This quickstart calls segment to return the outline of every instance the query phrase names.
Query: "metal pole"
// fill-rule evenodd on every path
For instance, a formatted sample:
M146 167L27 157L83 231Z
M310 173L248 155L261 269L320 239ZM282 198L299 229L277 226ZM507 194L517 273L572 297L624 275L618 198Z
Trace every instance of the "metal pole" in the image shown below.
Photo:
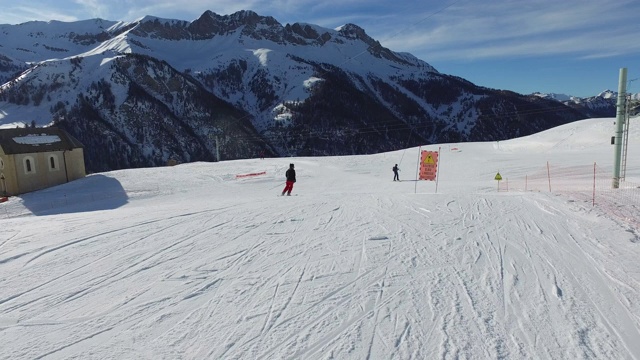
M627 68L620 68L619 77L619 85L617 97L616 125L616 129L614 137L614 165L612 183L612 188L616 189L619 188L620 177L622 142L622 138L625 116L625 104L626 92L627 72Z
M625 108L623 136L624 136L623 143L622 155L621 164L621 173L620 180L624 182L626 175L626 169L628 149L629 134L629 130L630 120L629 122L631 98L629 93L625 97Z
M436 169L436 190L435 192L437 193L438 186L439 176L438 176L440 168L439 164L436 164L437 168ZM441 161L441 147L439 147L438 150L438 163L442 162Z
M594 174L593 181L594 179L593 186L593 193L592 202L592 206L595 206L595 201L596 183L596 162L594 162Z
M218 162L220 161L219 144L219 140L218 135L215 136L216 144L216 161Z
M548 178L549 190L551 193L551 187L550 174L549 163L547 160L547 166Z
M414 186L414 194L418 193L417 192L418 175L420 166L421 152L421 146L419 146L418 160L417 163L416 174L416 178Z

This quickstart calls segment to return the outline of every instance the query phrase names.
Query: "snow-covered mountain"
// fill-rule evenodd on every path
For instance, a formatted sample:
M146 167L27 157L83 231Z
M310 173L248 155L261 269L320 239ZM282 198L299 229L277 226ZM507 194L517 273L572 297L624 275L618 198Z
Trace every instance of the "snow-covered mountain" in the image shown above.
M568 101L573 99L575 97L568 95L564 94L552 93L544 93L536 92L531 95L537 96L541 98L559 101Z
M409 54L395 52L383 47L360 27L349 23L335 30L302 23L283 25L273 18L246 11L223 16L208 11L192 22L147 16L131 23L97 19L68 23L53 21L0 26L0 127L34 122L41 126L54 122L72 133L86 145L87 169L94 171L165 164L170 157L184 162L203 160L247 158L264 151L270 156L356 154L385 151L434 142L495 140L517 137L587 117L580 108L558 107L556 101L477 86L463 79L440 73L427 63Z
M612 116L616 111L618 92L610 90L606 90L597 95L584 98L562 94L548 93L550 94L540 93L534 93L533 95L542 98L554 100L581 111L588 115L590 117L597 117ZM640 93L630 93L629 95L632 100L640 100Z

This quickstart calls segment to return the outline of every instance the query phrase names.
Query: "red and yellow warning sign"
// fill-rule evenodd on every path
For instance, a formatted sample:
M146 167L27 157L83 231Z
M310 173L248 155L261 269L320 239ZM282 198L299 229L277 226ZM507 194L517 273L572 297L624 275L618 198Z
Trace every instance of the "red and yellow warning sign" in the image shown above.
M420 162L419 179L426 180L435 181L437 172L438 152L432 151L422 151L421 154Z

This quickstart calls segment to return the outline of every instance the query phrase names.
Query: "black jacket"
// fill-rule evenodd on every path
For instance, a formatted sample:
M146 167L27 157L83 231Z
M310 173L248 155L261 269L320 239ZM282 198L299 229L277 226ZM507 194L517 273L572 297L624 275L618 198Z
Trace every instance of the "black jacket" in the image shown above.
M294 169L293 168L289 168L286 172L286 177L287 181L296 182L296 174Z

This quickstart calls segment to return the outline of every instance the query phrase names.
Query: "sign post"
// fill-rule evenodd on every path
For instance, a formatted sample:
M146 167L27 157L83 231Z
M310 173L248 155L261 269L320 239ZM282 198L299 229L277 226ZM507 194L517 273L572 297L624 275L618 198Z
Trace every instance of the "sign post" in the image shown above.
M499 183L502 179L502 177L499 172L495 175L494 180L497 180L498 184L498 189L497 189L499 193Z
M420 166L419 179L423 180L436 181L437 170L438 152L432 151L422 151L421 154Z
M417 193L417 188L418 178L420 166L420 162L421 146L419 148L419 154L418 161L416 169L416 180L414 184L414 194Z
M418 180L423 180L436 181L437 174L438 168L438 158L439 152L433 151L420 151L420 154ZM437 191L437 181L436 183L436 193Z

